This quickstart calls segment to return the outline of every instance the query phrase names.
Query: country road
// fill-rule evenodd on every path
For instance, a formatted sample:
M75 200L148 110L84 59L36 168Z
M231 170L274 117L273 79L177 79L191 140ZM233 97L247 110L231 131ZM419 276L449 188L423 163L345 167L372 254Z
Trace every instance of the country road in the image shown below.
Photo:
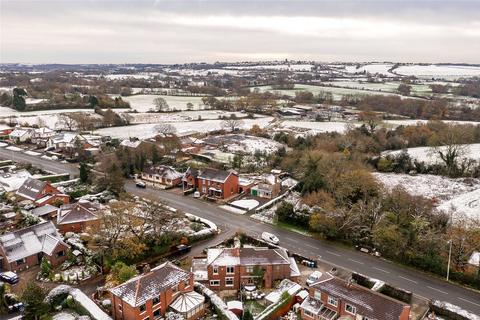
M126 191L134 195L162 201L176 208L208 219L216 223L226 235L240 230L258 236L264 231L272 232L280 238L280 245L291 251L307 256L320 259L343 268L361 273L370 277L382 280L390 284L413 292L426 298L449 302L473 313L480 315L480 293L412 269L401 266L382 259L324 241L317 240L298 233L253 220L247 216L235 214L224 210L215 205L168 191L136 188L132 181L125 184ZM73 175L78 174L69 164L64 164L15 152L15 160L28 162L46 169L60 172L68 172ZM0 158L12 159L11 151L0 148Z

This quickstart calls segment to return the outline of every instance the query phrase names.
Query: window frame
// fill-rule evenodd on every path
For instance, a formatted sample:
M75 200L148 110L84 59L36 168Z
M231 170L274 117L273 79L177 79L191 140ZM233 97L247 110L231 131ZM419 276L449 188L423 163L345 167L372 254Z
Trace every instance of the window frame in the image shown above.
M214 287L220 286L220 280L216 279L212 280L211 279L209 283L210 285L211 286L216 286Z
M234 277L225 277L225 286L228 287L232 287L236 284L235 283ZM227 281L231 281L231 284L227 284Z
M328 296L327 301L328 304L335 307L338 307L338 298L336 298L332 296ZM335 303L332 303L333 302Z
M226 269L226 274L234 274L235 272L235 267L233 266L227 266ZM229 270L231 267L231 272L229 272Z
M356 315L357 311L357 308L354 306L348 303L346 303L345 306L345 312L347 312L353 315ZM347 310L347 306L348 307L352 308L352 311Z
M213 266L212 268L212 272L214 275L218 275L219 273L219 267L217 266Z

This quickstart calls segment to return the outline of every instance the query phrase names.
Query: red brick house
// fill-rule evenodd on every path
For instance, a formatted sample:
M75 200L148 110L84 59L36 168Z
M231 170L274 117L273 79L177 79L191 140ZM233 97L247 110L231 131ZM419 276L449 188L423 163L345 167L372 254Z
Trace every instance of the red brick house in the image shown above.
M209 168L201 169L198 175L197 180L198 191L203 195L205 195L209 198L214 199L227 199L234 195L238 194L239 186L239 179L238 174L234 171L227 171Z
M110 290L112 305L112 313L113 319L130 320L158 319L164 316L170 306L181 308L182 302L188 300L189 304L183 304L183 309L179 311L185 313L184 316L187 320L194 320L204 315L204 297L193 291L193 275L169 262L166 262Z
M193 271L197 279L195 280L204 282L206 286L213 290L239 290L242 285L252 285L257 283L258 272L258 268L263 269L263 287L268 288L272 288L276 280L288 279L296 281L300 275L298 267L294 259L288 256L287 251L282 248L272 249L260 248L212 248L208 250L206 258L196 258L193 264Z
M47 221L25 228L14 231L0 236L0 266L3 271L21 271L39 264L44 256L48 259L53 266L58 266L66 260L66 253L69 247L62 239L52 222Z
M182 184L183 192L195 191L198 187L198 179L199 171L200 170L189 167L184 174L182 178Z
M325 272L319 280L309 288L309 296L302 303L300 307L302 320L332 320L340 318L345 319L377 319L408 320L410 315L410 306L406 304L361 286L354 284L333 276Z
M90 227L98 227L100 224L100 218L98 215L99 211L102 210L102 205L88 201L79 201L79 202L71 204L62 205L58 211L56 224L60 232L63 234L70 232L80 233L86 231Z
M65 204L69 203L70 199L68 195L62 193L56 188L52 186L49 182L31 178L28 178L16 192L16 196L20 198L20 200L29 200L33 202L36 206L42 206L46 204L54 204L58 202L61 202Z

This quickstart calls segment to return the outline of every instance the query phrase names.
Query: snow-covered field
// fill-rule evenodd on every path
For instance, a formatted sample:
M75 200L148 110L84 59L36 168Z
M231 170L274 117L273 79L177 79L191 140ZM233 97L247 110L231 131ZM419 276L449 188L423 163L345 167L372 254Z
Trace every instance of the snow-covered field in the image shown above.
M290 129L296 131L304 131L305 133L314 135L315 134L327 132L337 132L342 133L346 131L347 125L359 126L359 124L350 123L344 122L322 122L304 121L300 121L286 120L281 123L280 128Z
M270 154L280 149L283 145L273 140L261 137L250 136L244 135L240 135L242 136L237 136L242 140L235 140L230 143L226 144L225 147L228 151L233 153L237 152L241 152L253 154L258 150Z
M349 73L360 73L365 71L372 74L376 74L376 73L384 75L388 75L393 76L393 74L388 71L391 67L392 69L393 64L377 63L372 63L374 64L369 64L362 66L361 67L357 69L356 66L351 65L347 66L346 67L346 71Z
M374 173L375 178L390 190L397 186L401 186L408 192L413 195L420 195L434 200L438 208L447 212L451 209L454 209L456 214L465 215L471 218L480 219L480 179L468 179L464 178L456 179L433 175L415 175L388 173Z
M204 109L205 107L202 102L202 98L200 97L179 96L157 95L133 95L135 96L122 97L123 100L129 102L132 110L136 110L140 112L145 112L155 108L154 99L158 97L164 98L169 106L170 110L176 109L179 110L187 110L187 103L189 102L193 104L193 109L195 110Z
M235 66L225 67L229 69L250 70L282 70L301 71L311 71L312 66L314 65L308 64L294 64L290 65L284 64L280 64L276 65L267 65L245 66Z
M135 125L100 129L95 131L95 134L106 135L116 138L123 139L131 137L137 137L143 139L152 137L156 135L154 127L158 124L138 124L140 125ZM222 120L206 120L204 121L194 121L172 122L171 123L179 133L189 131L208 132L222 129ZM273 118L271 117L262 117L264 118L247 119L243 119L244 127L242 128L249 129L255 124L259 125L262 128L266 127Z
M416 76L420 78L437 78L454 79L462 77L467 77L480 76L480 66L470 66L448 65L431 65L411 65L401 66L395 69L394 72L401 75L412 76Z
M430 164L439 163L441 160L437 154L431 152L431 147L418 147L416 148L410 148L406 149L408 153L412 159L416 159ZM467 150L465 155L463 155L464 158L468 158L476 160L480 160L480 143L478 144L470 144ZM385 155L389 154L392 155L397 155L403 151L401 150L396 150L394 151L386 151L381 154Z
M220 110L200 110L198 111L184 111L172 113L129 113L130 123L132 124L149 123L172 122L188 121L192 121L200 119L207 120L219 119L220 116L224 116L228 117L234 113L237 117L243 117L245 114L238 112L228 112Z
M416 119L407 119L405 120L384 120L383 123L388 124L395 126L399 126L402 125L406 126L411 125L424 124L428 122L428 120ZM465 124L480 125L480 122L470 121L464 121L446 120L441 121L447 123L461 124Z

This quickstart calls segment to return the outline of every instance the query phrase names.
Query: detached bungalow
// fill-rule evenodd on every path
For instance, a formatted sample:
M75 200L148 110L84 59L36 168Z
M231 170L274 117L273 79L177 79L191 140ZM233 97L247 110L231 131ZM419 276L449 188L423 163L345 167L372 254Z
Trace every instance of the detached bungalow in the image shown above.
M33 134L33 129L29 128L15 128L9 135L9 139L16 143L23 143L32 138Z
M56 223L59 230L63 235L67 232L71 232L80 233L85 231L89 227L94 227L100 225L100 220L98 213L102 208L100 204L89 202L91 201L81 201L76 203L70 204L62 205L58 211Z
M52 222L46 221L41 223L5 234L0 237L0 266L3 271L21 271L39 264L44 256L48 259L53 266L61 265L66 259L66 252L69 247L61 238Z
M176 186L180 184L182 180L183 175L172 167L163 165L153 166L142 172L141 179L151 183L155 186L163 188L171 188Z
M59 201L63 202L65 204L69 203L70 197L67 195L62 193L48 182L35 179L29 177L16 192L16 195L22 200L31 200L37 206L42 206L46 204L53 204Z

